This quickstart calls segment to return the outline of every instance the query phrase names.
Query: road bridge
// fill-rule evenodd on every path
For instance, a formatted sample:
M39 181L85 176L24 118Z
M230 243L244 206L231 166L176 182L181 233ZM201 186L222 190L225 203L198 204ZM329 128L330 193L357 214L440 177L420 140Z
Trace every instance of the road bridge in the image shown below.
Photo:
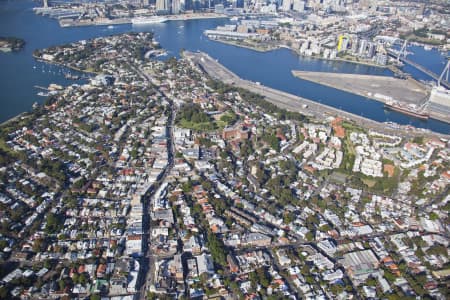
M391 50L388 50L388 54L392 57L399 59L402 62L412 66L420 71L424 73L432 78L437 81L439 80L439 75L426 68L425 67L414 62L402 56L398 57L399 54ZM450 89L450 83L446 81L442 80L441 81L441 85L448 89Z

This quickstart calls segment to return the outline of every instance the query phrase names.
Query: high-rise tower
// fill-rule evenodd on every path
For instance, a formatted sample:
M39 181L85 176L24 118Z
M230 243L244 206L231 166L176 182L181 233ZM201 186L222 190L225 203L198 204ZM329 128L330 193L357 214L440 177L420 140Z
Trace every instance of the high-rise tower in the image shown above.
M170 0L156 0L156 9L157 13L163 14L167 14L170 13Z

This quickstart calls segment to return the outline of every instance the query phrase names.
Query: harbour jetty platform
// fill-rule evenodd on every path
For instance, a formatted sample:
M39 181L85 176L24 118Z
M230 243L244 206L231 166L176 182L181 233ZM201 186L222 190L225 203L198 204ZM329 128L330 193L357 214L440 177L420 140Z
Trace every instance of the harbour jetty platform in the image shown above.
M423 84L411 78L406 79L402 79L386 76L367 75L339 73L323 72L298 71L293 70L293 75L301 79L327 86L355 94L385 103L390 100L395 100L420 106L428 100L429 92Z

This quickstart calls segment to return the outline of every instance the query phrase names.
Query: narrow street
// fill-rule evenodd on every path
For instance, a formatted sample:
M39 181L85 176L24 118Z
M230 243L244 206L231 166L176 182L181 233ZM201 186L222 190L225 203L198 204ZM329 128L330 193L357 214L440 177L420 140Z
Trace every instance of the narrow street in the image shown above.
M167 141L168 163L162 174L160 179L149 189L143 199L143 212L142 221L143 225L142 250L141 264L138 287L140 286L135 298L144 300L146 297L146 293L150 287L154 283L155 263L156 261L150 247L151 235L152 228L151 227L151 219L152 203L154 199L154 192L158 190L165 181L172 169L174 162L174 151L173 126L175 118L174 105L172 100L166 96L166 98L169 103L168 119L166 127L167 133ZM151 80L148 77L143 71L136 67L132 66L135 70L147 83Z

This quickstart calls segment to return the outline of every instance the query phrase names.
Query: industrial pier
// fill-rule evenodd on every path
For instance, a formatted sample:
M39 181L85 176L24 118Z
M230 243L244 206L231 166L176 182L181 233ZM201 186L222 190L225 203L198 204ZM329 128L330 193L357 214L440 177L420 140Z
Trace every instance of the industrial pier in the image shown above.
M322 72L298 71L292 71L293 75L299 78L324 85L372 99L385 103L387 100L392 99L417 105L423 104L428 98L428 92L424 85L411 78L407 79L401 79L385 76L368 75Z
M349 74L322 72L296 71L292 71L293 75L301 79L309 81L334 88L365 97L387 104L386 107L414 117L416 113L421 113L426 114L435 119L445 122L450 123L450 115L441 113L434 109L429 109L431 89L412 78L402 79L386 76L365 75L357 74ZM401 104L406 109L398 109L396 105L392 106L393 102Z

